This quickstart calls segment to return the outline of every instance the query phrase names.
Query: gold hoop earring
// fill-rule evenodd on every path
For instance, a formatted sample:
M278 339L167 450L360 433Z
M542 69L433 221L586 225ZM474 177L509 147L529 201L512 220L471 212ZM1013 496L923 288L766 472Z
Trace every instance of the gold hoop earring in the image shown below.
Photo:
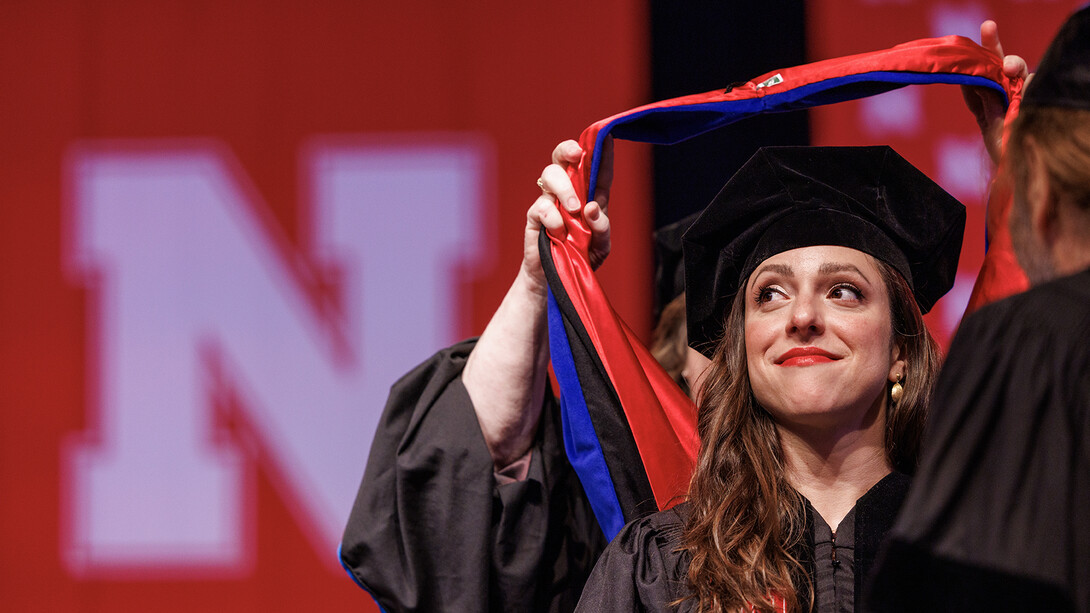
M900 382L902 374L897 374L895 383L890 387L890 396L891 402L894 406L900 401L903 395L904 391L903 387Z

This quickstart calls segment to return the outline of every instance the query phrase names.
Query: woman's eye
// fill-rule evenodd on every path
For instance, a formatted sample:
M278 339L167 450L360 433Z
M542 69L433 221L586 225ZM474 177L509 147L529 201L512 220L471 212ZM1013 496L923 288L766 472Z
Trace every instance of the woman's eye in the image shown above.
M785 297L782 291L777 288L769 286L770 287L764 287L758 290L757 297L757 303L762 304L773 301L784 299Z
M844 283L833 288L830 293L830 297L837 300L841 300L858 301L862 299L862 295L858 288Z

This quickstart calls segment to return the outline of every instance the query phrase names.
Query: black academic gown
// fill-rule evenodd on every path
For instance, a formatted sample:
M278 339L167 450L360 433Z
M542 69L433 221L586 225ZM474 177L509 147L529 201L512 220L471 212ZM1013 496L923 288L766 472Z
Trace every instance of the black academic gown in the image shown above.
M602 555L585 587L577 611L594 612L673 612L684 613L695 610L695 601L687 600L677 609L668 605L687 594L685 582L690 558L687 552L679 551L682 529L688 508L687 502L675 507L629 523L610 544ZM875 485L857 501L854 511L854 564L855 594L861 594L879 551L909 488L910 478L900 473L891 473ZM811 539L804 543L800 556L812 576L815 564L825 563L813 560L812 525Z
M952 343L936 389L920 467L902 515L891 534L891 543L875 577L873 611L1090 611L1090 275L1089 271L1054 281L989 306L966 318Z
M374 439L364 477L342 541L340 558L353 577L388 612L412 611L519 612L572 610L605 540L562 449L558 408L551 396L547 396L527 480L498 486L492 462L460 375L473 342L464 342L437 354L395 383Z

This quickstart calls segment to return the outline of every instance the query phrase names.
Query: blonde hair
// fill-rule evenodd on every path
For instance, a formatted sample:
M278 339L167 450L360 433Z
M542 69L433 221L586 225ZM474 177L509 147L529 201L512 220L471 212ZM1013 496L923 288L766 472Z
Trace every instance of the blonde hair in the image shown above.
M682 374L686 363L687 352L686 307L685 297L683 293L668 303L662 312L653 334L652 344L650 348L652 355L686 394L690 393L688 384Z
M1061 198L1073 203L1084 212L1090 211L1090 110L1049 107L1030 107L1022 109L1012 125L1004 172L1014 183L1017 190L1024 187L1028 178L1027 145L1031 139L1036 144L1051 184Z

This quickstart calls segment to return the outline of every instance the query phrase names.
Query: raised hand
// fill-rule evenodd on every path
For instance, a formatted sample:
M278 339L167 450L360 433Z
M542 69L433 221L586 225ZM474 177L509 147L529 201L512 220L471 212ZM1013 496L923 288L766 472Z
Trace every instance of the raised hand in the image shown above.
M967 106L974 115L981 131L985 147L994 164L998 164L1000 155L1003 126L1006 110L999 94L989 88L962 86L962 94ZM998 25L993 20L985 20L980 28L982 46L1002 58L1004 74L1010 78L1028 78L1028 66L1024 59L1017 55L1004 55L998 32Z

